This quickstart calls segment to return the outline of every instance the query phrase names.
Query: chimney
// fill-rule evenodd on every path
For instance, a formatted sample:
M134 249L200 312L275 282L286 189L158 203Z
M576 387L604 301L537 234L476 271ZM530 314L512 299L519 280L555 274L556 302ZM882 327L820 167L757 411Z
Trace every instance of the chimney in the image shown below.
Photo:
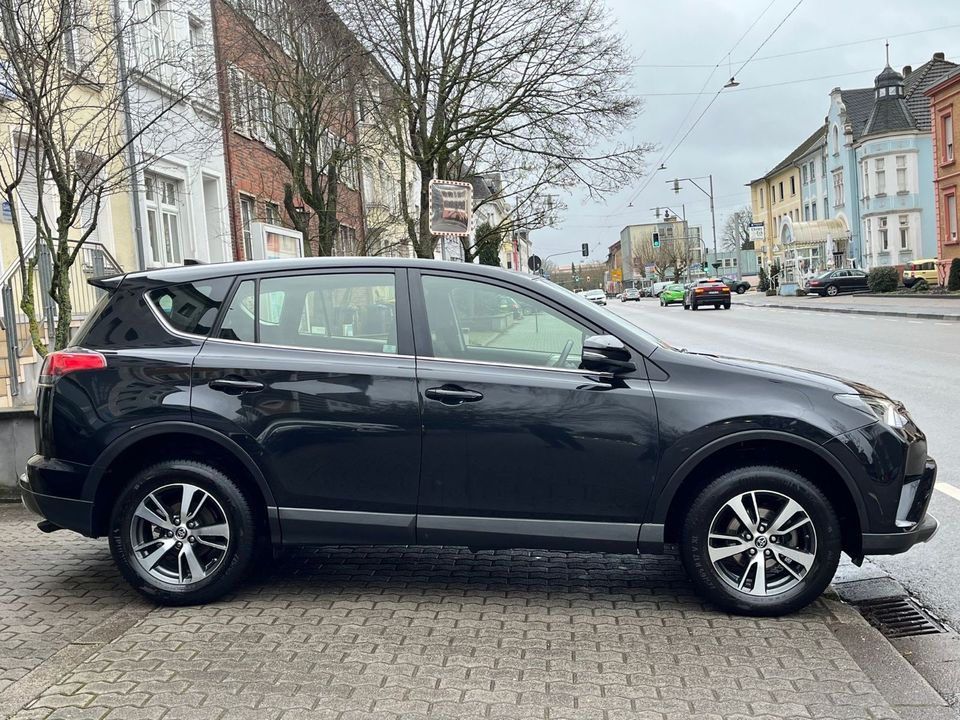
M902 75L905 77L911 73L912 71L912 66L908 65L904 65L902 71Z
M935 52L933 55L933 60L941 60L941 61L945 60L945 53L943 52Z

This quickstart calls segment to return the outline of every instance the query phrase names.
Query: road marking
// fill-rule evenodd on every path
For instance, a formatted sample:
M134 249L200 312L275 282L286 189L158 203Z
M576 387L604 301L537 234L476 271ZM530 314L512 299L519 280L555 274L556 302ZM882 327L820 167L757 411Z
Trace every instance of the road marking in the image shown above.
M937 322L934 324L941 326L946 326L953 327L958 325L958 323L952 322Z
M913 324L923 324L923 322L919 320L909 320L906 322Z
M960 490L952 485L942 482L938 482L934 485L936 489L945 494L952 497L960 502Z

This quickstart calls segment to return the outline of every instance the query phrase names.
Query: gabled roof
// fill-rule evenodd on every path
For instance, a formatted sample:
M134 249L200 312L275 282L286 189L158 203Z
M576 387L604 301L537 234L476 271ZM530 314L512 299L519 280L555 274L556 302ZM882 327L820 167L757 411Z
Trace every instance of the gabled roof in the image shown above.
M949 81L957 79L960 75L960 66L958 66L934 84L927 87L924 93L929 96L941 88L945 85L949 84Z
M841 99L847 110L847 123L851 126L854 141L858 140L862 134L874 105L875 97L875 88L859 88L840 91Z
M945 60L939 52L934 58L922 65L906 76L904 84L907 106L916 123L917 128L924 131L929 131L931 126L929 99L923 94L926 89L938 83L958 69L958 64Z

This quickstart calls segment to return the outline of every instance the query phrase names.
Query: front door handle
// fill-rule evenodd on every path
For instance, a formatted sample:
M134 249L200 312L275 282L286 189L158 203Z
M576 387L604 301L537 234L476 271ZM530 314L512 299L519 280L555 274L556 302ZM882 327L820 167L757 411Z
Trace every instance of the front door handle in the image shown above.
M424 393L427 398L439 401L449 405L457 405L467 402L475 402L483 399L483 394L477 391L464 389L454 385L443 385L445 386L426 389Z
M245 393L256 392L263 390L265 386L262 382L239 379L219 378L209 382L209 387L214 390L222 392L231 395L240 395Z

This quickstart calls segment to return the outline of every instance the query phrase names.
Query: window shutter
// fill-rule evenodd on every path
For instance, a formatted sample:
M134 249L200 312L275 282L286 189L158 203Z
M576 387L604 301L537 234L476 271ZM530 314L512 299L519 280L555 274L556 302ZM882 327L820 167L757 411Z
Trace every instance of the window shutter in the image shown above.
M245 112L245 101L243 89L243 77L241 71L234 65L228 66L228 81L230 93L231 113L231 119L234 131L246 132Z

